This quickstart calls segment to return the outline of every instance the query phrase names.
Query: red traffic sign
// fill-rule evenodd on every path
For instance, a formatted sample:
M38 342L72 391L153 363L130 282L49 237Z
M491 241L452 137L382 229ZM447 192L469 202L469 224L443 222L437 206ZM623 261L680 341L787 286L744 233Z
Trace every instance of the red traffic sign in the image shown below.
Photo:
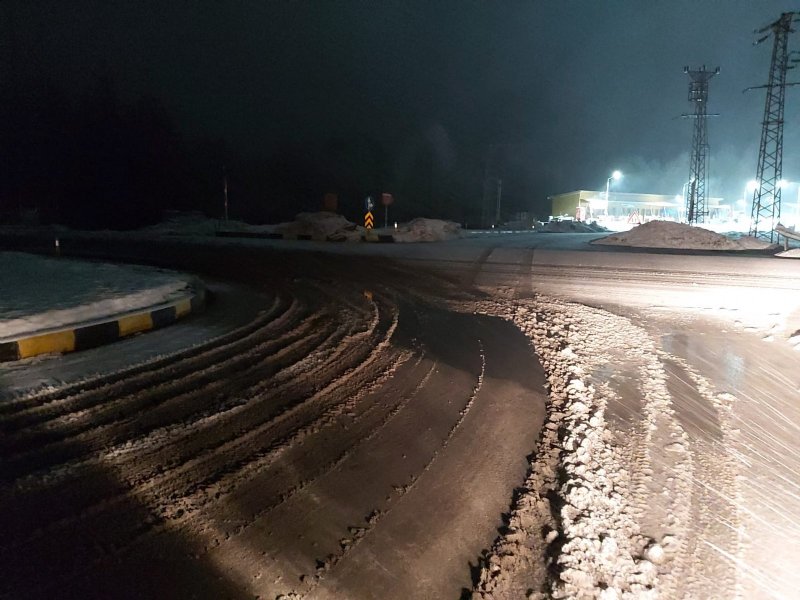
M393 202L393 195L389 193L382 193L381 197L381 201L384 206L388 206L392 204Z

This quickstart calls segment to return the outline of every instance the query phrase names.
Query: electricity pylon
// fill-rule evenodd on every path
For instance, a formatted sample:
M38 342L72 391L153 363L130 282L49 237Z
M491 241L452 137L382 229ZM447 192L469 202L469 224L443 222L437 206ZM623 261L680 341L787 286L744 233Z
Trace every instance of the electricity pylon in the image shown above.
M789 64L790 53L788 49L788 39L797 12L785 12L777 20L755 32L764 34L754 45L762 43L772 35L774 39L768 84L752 87L745 90L766 88L767 91L760 144L756 179L757 185L754 191L749 235L773 242L774 236L774 228L780 217L783 137L785 91L787 87L798 83L786 83L787 71L795 66Z
M695 119L692 140L692 150L690 162L690 183L686 201L686 214L687 222L691 224L703 222L705 217L708 213L706 199L706 174L708 169L709 149L707 138L707 125L706 120L708 116L717 116L707 114L707 107L709 80L720 72L719 67L712 71L707 71L704 65L701 69L691 70L688 66L684 68L684 73L688 74L690 78L688 100L694 107L694 113L681 116Z

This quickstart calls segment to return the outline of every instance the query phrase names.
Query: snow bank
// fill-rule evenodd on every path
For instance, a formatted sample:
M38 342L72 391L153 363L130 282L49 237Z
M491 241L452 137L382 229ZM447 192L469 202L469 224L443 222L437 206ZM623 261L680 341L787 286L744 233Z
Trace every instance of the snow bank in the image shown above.
M610 231L604 227L599 225L595 222L591 223L587 223L579 221L569 220L561 221L550 221L535 228L539 231L547 233L597 233Z
M119 314L156 305L185 296L196 279L188 275L151 268L50 258L16 252L1 252L0 260L0 339L12 339L28 334L106 318Z
M421 242L444 241L454 239L461 237L461 228L460 224L454 222L434 219L418 218L407 223L399 225L397 229L393 229L388 232L393 235L395 242Z
M765 249L772 244L750 237L745 237L738 239L733 239L706 229L685 224L667 221L652 221L636 227L626 232L611 235L591 242L597 244L649 248L668 248L702 250L736 250Z
M591 376L594 348L585 347L592 340L585 335L607 317L607 313L556 301L538 300L511 307L488 303L482 305L485 311L510 317L531 339L547 375L549 391L546 420L522 494L517 499L509 521L508 532L499 538L486 558L475 590L481 598L655 598L657 594L658 568L643 555L651 540L641 534L637 523L631 471L625 461L630 449L618 446L606 425L607 392L597 388Z
M732 394L718 392L711 383L679 357L666 352L646 330L629 319L606 311L540 296L511 302L485 301L478 304L478 311L510 319L529 336L547 376L547 414L524 485L518 490L506 529L483 558L473 597L498 600L508 598L626 600L684 597L730 597L737 582L731 571L724 571L717 549L738 559L743 545L736 533L740 525L735 458L728 449L737 430L731 425ZM691 437L684 428L687 412L680 413L670 385L676 369L681 369L705 404L713 409L719 428L719 443ZM692 487L694 481L714 486L713 503ZM727 527L713 528L723 514Z
M775 256L781 257L790 258L800 258L800 248L794 248L792 249L779 253Z
M358 240L365 230L340 215L329 212L314 212L312 213L299 213L294 220L277 224L253 225L238 220L222 220L208 218L199 213L183 213L172 216L161 223L141 230L148 233L193 236L212 236L221 231L228 232L259 233L277 233L292 236L300 235L309 236L316 240L328 240L339 241L352 238Z
M207 218L199 213L186 213L173 216L161 223L143 230L145 232L158 234L196 236L214 236L218 231L256 233L276 233L289 236L309 236L315 240L326 241L360 241L366 232L365 228L350 221L340 214L322 211L297 214L294 220L277 224L257 226L234 220L222 221ZM442 241L460 238L461 226L457 223L435 219L417 218L396 228L377 230L381 233L392 235L397 242L421 242Z
M364 229L349 221L344 216L334 213L333 212L298 213L294 221L282 223L274 226L274 232L290 235L310 235L313 239L339 241L352 238L360 239Z

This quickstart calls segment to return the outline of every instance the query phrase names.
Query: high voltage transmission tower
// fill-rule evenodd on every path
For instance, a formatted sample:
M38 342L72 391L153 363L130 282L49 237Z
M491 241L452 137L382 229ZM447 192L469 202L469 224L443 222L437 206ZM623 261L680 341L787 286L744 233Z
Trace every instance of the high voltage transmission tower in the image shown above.
M759 152L756 181L757 185L754 191L751 216L750 235L773 242L774 228L780 216L782 163L785 89L798 83L786 83L787 71L792 68L788 46L789 33L794 31L791 26L796 19L797 12L781 13L781 18L755 32L765 34L754 43L758 45L773 35L774 39L768 84L751 87L746 90L766 88L767 91Z
M694 125L692 141L692 150L690 162L690 176L688 193L686 197L686 219L688 223L702 223L707 214L706 193L706 175L708 167L709 149L707 138L707 125L706 120L708 116L718 116L707 114L707 107L709 80L721 71L718 66L714 71L707 71L704 65L701 69L691 70L688 66L684 68L684 73L688 74L690 78L688 100L694 107L694 113L681 116L694 119Z

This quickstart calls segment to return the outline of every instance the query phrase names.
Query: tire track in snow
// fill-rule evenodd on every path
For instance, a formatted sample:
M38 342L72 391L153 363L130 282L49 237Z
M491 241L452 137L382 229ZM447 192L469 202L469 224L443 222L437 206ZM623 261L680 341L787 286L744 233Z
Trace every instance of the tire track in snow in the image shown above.
M334 403L333 408L316 415L317 422L313 424L311 429L300 430L301 436L306 436L332 417L346 409L351 404L338 402L338 400L347 400L353 385L360 386L373 375L364 378L365 371L377 372L379 377L386 366L391 367L391 353L385 352L390 339L397 325L397 318L396 311L390 309L388 322L382 315L376 303L373 322L362 332L352 334L347 343L341 346L348 348L352 355L351 360L360 360L360 365L353 368L348 368L349 361L344 359L341 351L330 353L329 359L346 369L341 376L335 378L326 386L316 392L310 399L312 400L326 399L326 405L330 403L330 399L336 396L338 404ZM234 477L243 470L248 471L246 476L242 476L227 489L222 491L229 493L240 483L247 480L250 476L258 471L258 460L264 456L257 456L254 460L249 461L245 460L242 464L235 464L225 473L223 477ZM156 487L150 482L151 494L150 499L156 504L161 503L162 509L175 503L175 498L164 505L163 499L167 493L163 490ZM199 496L194 499L198 505L198 509L209 500L196 490L202 489L195 484L191 485ZM375 329L381 320L386 321L386 325L380 327L380 342L376 345L369 340L374 339ZM366 347L370 348L365 361L359 353L353 354L353 348ZM109 508L107 500L101 500L97 508L99 513ZM248 451L252 450L241 438L237 438L239 447L247 447ZM134 489L129 494L140 496L142 491ZM284 444L294 441L290 438L285 440ZM215 492L214 500L219 492ZM44 536L42 531L38 537ZM338 389L337 394L332 393ZM319 368L319 362L315 365ZM294 375L300 375L299 371ZM303 403L307 405L307 400ZM295 406L295 411L299 410ZM289 431L293 430L289 426ZM178 500L182 497L178 495ZM154 525L152 523L146 527Z
M169 382L109 400L86 415L82 410L77 416L69 415L55 419L44 432L34 430L8 440L9 461L0 474L0 479L7 480L15 474L11 467L17 462L23 463L17 470L28 471L46 468L49 456L57 463L71 457L75 458L117 445L163 422L166 417L182 426L192 421L179 422L180 416L188 416L205 406L203 399L211 394L229 397L258 383L264 375L273 372L277 374L284 368L291 366L290 360L308 346L324 341L324 335L335 333L324 329L311 331L320 321L315 318L308 318L300 322L298 326L276 339L263 343L244 354L195 373L196 378L188 377L176 383ZM179 409L182 405L186 414L162 415L161 412ZM26 460L34 461L34 465L25 465ZM214 410L213 404L206 412ZM228 377L235 378L231 384Z
M337 553L318 560L318 567L314 575L305 575L300 578L307 585L299 591L293 591L278 597L288 599L301 599L311 594L324 580L326 575L336 568L369 534L373 532L381 520L406 497L408 493L414 489L420 480L431 468L437 459L446 449L463 422L473 405L478 394L482 387L485 375L486 359L482 342L478 339L479 351L481 362L481 369L472 392L459 412L459 416L448 432L441 444L433 453L418 475L414 476L404 485L395 487L394 493L386 501L386 508L374 510L364 518L366 526L351 526L348 530L350 537L344 539L340 542L341 550Z
M281 345L288 343L299 343L298 349L289 349L288 356L304 356L308 352L302 349L304 343L309 343L303 337L309 335L309 330L321 321L323 315L295 311L293 320L283 324L284 328L295 324L294 329L284 333L281 337L264 342L259 342L256 347L248 349L244 359L248 367L244 372L231 371L231 365L237 365L243 357L235 355L212 365L208 370L211 377L216 379L215 388L203 387L194 389L182 398L185 402L191 402L206 392L217 388L226 389L232 392L246 389L247 380L239 381L244 373L252 373L251 382L256 383L270 373L274 382L281 376L280 369L258 373L259 366L267 366L277 358L283 358L286 351L281 351ZM126 401L130 398L140 402L149 398L151 393L163 394L164 399L174 401L175 397L169 395L172 383L167 383L164 390L141 389L139 394L131 394L107 403L110 407L105 410L113 410L120 401ZM142 418L136 409L136 424L125 420L125 413L118 415L126 422L122 423L142 430ZM114 443L115 437L105 437L98 444L105 448ZM204 379L194 379L190 376L186 380L185 386L192 388L194 383ZM42 438L36 438L34 452L42 450ZM223 376L237 375L233 383L222 380ZM273 336L278 332L271 329L261 335L268 337ZM319 332L310 334L321 336L327 331L324 329ZM88 439L78 438L81 444L88 444ZM292 364L283 364L281 368L290 368ZM344 332L345 326L340 324L340 330ZM195 371L193 376L205 373ZM153 411L151 406L150 413L158 413ZM269 356L277 352L277 356ZM152 417L158 422L158 417Z
M425 387L437 368L438 363L433 362L411 391L402 395L396 403L389 408L388 412L378 414L379 420L375 425L366 424L369 428L334 458L283 491L275 495L275 500L263 505L263 492L258 500L262 505L259 509L243 518L233 519L217 514L205 514L199 511L194 518L190 517L191 527L199 538L205 540L206 547L200 556L214 552L216 562L229 571L235 572L240 568L241 552L248 552L253 560L259 560L261 553L253 549L245 550L240 545L237 553L229 554L225 547L237 543L237 539L273 512L305 491L316 482L337 470L364 445L372 440L412 402ZM352 424L357 425L362 421L368 421L367 416L376 409L379 403L372 403ZM381 389L385 381L378 381L363 395L369 395ZM419 367L424 356L420 354L413 368ZM386 377L395 377L393 373Z
M691 436L689 447L694 467L686 484L691 490L691 522L693 526L690 549L687 553L688 560L681 570L688 573L693 586L685 592L695 595L720 596L743 599L741 576L747 572L736 567L743 564L745 550L741 514L741 487L736 477L738 457L731 453L736 436L732 424L732 404L736 399L730 394L717 392L709 381L682 358L661 350L662 360L675 363L689 378L698 394L714 412L715 421L719 426L718 437L709 433L708 426L695 437ZM735 561L727 560L719 562L718 555L736 557ZM695 423L699 420L693 413L685 417Z
M162 442L173 446L173 457L175 442L182 440L193 441L199 432L198 427L215 426L221 416L229 416L238 409L240 409L245 405L239 405L220 413L213 413L198 422L181 423L176 426L171 427L159 437ZM158 468L158 472L141 474L137 477L128 476L125 480L129 483L121 493L128 494L128 486L135 486L142 482L158 476L166 477L175 473L170 470L170 461L165 462L162 456L161 460L157 458L150 462ZM309 369L314 368L318 374L324 373L324 364L316 363L314 352L308 353L308 345L314 346L315 339L309 338L306 344L300 346L301 352L295 355L303 356L301 362L308 363ZM133 456L134 468L141 470L143 461L142 448L138 448L139 454ZM282 393L286 396L285 400L290 400L292 396L288 394L286 388L278 387L277 392ZM99 457L108 459L113 453L113 449L109 449ZM197 448L191 450L184 452L184 456L191 456L196 455ZM172 463L180 465L182 461L180 455L172 459ZM212 451L221 443L218 436L210 438L218 445L211 448ZM329 359L329 363L335 363L343 357L335 356ZM106 467L111 463L99 459L95 462L104 463ZM237 429L233 432L236 436L242 433L242 429ZM262 396L255 395L252 399L257 402ZM268 414L261 417L261 421L255 420L256 424L261 423ZM315 350L325 352L325 347L321 346ZM253 423L240 418L243 423L253 425ZM344 344L338 348L343 351L348 345ZM295 376L299 375L299 371L295 370ZM258 411L258 405L252 410ZM183 429L189 424L190 429ZM369 325L374 326L377 320ZM298 362L293 365L297 368ZM347 360L342 362L347 365ZM289 386L293 383L290 379ZM146 436L145 442L149 441ZM123 456L129 454L124 452ZM174 437L178 435L178 440Z
M487 247L481 254L469 267L462 280L462 286L468 290L475 288L476 281L486 263L495 249L495 247Z
M298 298L294 296L288 297L283 293L275 297L271 306L255 319L249 323L191 348L166 355L154 360L112 373L64 385L56 389L28 394L0 404L0 424L13 423L13 419L43 413L62 411L61 405L73 402L73 396L83 399L93 392L96 397L95 402L101 402L109 395L124 394L126 389L136 390L148 386L148 382L164 381L191 372L199 364L210 364L221 355L235 353L239 347L246 347L252 337L262 330L281 325L298 307Z
M209 483L234 488L237 480L251 476L267 463L272 451L278 450L282 452L288 446L316 431L320 425L344 412L349 398L360 388L366 388L384 372L394 367L397 359L387 350L397 325L397 313L392 311L389 326L376 345L366 344L368 338L357 339L358 343L344 344L345 347L370 347L367 357L358 364L330 382L300 403L279 414L274 421L240 435L224 446L214 450L214 457L223 452L227 458L238 448L248 448L248 454L237 462L234 469L208 469L209 474L202 484L194 484L197 489L182 497L191 505L193 496L206 496L204 489ZM283 424L281 433L273 432L266 438L273 441L265 447L260 447L256 453L252 453L255 439L263 434L265 428ZM320 409L304 419L303 411L309 411L309 406L320 404ZM378 328L379 315L376 306L376 317L369 333ZM230 470L233 481L224 482ZM338 363L341 357L337 355L332 359ZM159 497L164 497L163 491L159 491ZM177 511L186 510L182 505ZM318 377L319 371L314 372Z
M226 370L224 362L221 368L199 374L202 382L211 377L210 381L186 392L170 395L168 385L166 391L160 387L120 398L123 405L133 403L136 410L120 411L116 420L101 419L98 425L51 443L39 444L36 438L26 443L21 452L12 456L0 471L0 479L9 481L19 472L35 477L38 471L49 477L48 467L52 464L68 467L70 462L80 464L81 457L130 443L131 439L149 434L163 423L184 426L204 417L203 413L213 413L216 407L223 410L226 404L237 404L236 395L241 392L245 393L270 373L278 374L283 369L290 367L295 357L306 352L309 344L333 333L325 329L311 333L312 340L308 339L309 330L315 323L310 321L264 348L266 353L255 354L250 358L259 362L242 372ZM117 399L106 402L113 418ZM227 382L226 377L231 377L233 381Z
M438 363L434 362L411 392L400 397L398 401L383 415L379 422L332 460L323 465L311 475L303 479L285 491L279 494L279 500L251 514L248 522L238 524L232 532L227 533L230 537L241 534L255 523L259 519L263 517L304 490L320 478L327 475L337 468L365 443L371 440L415 398L428 382L436 369ZM393 371L375 382L360 395L365 396L375 392L383 386L389 378L395 376ZM364 411L352 420L350 428L366 420L371 413L377 410L378 404L374 403ZM361 400L354 396L345 409L350 409ZM404 356L395 368L400 368L410 357ZM201 516L207 527L211 525L209 517ZM414 368L420 365L424 355L419 355ZM297 445L302 444L304 440L299 440Z
M96 490L85 486L81 479L65 482L55 478L46 477L38 479L39 485L34 491L39 491L46 503L51 485L61 484L60 494L62 501L58 507L58 511L50 510L47 514L52 518L61 514L66 516L58 518L51 524L36 523L34 540L46 534L52 533L54 529L73 525L88 517L96 517L99 513L109 510L121 502L125 502L132 490L136 490L138 485L145 485L154 477L168 478L178 472L171 467L179 468L182 463L180 456L175 458L173 449L172 458L155 457L149 463L143 463L141 455L132 454L125 462L135 469L139 469L137 478L134 473L128 473L127 479L115 480L109 495L103 495L98 499ZM220 412L212 412L197 421L179 423L157 433L159 444L153 451L165 451L164 446L173 446L180 440L192 440L201 432L200 428L207 422L212 423L242 405L235 404L231 407L222 406ZM107 459L115 453L114 448L107 448L91 459L91 464L86 462L82 464L88 472L84 478L90 480L97 467L107 468L112 463ZM24 489L10 495L9 502L13 500L17 508L30 516L30 502L36 498L29 497L22 504L19 492ZM138 445L133 439L119 444L125 448L154 442L147 434ZM24 519L11 519L13 526L23 532L29 529L26 525ZM70 497L69 490L74 489L79 498L70 505L62 506ZM145 474L140 472L148 464L152 464L158 470ZM81 497L90 503L80 508ZM216 438L211 438L208 442L216 444L222 443ZM5 544L0 543L0 548L9 549ZM74 465L68 464L67 469L73 469ZM191 452L186 452L184 456L192 456ZM125 452L122 457L127 457L129 453ZM236 430L233 435L238 434L241 430ZM140 453L143 448L137 448Z

